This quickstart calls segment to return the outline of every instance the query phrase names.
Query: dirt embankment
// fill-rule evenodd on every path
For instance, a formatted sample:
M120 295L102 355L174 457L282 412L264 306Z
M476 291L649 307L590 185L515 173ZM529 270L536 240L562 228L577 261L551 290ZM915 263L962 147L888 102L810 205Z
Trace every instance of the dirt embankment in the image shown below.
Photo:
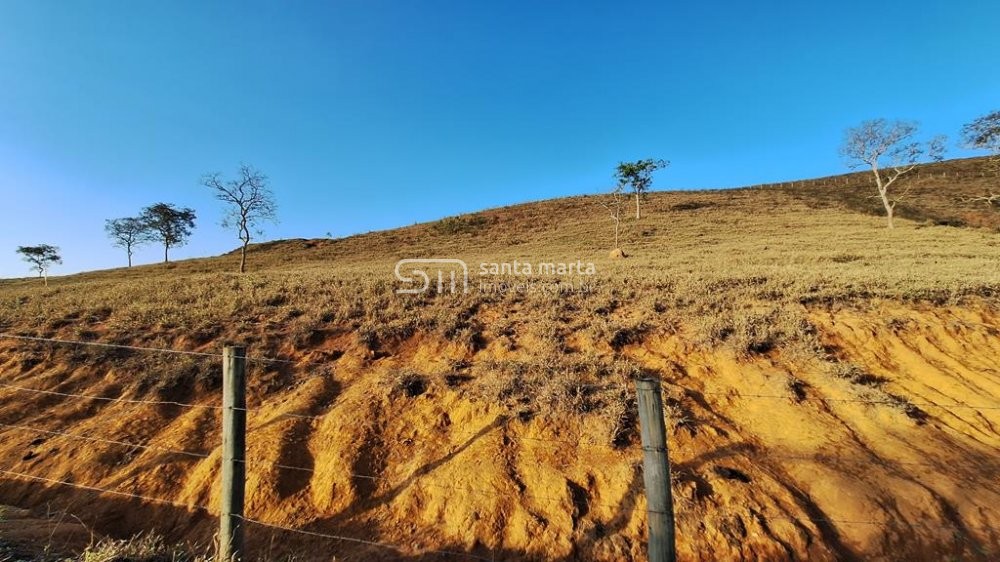
M617 346L577 337L567 341L566 353L628 360L665 380L679 552L681 560L888 560L995 559L1000 547L1000 367L1000 338L990 309L888 306L864 311L819 309L809 312L822 353L808 356L778 347L748 356L696 344L681 331L655 332ZM498 560L644 560L645 508L634 417L614 411L614 390L589 403L582 388L577 411L543 408L529 401L483 400L484 374L467 370L469 365L531 357L531 341L485 341L473 347L417 334L375 351L350 332L319 335L307 348L287 350L295 365L258 367L252 384L248 471L248 516L267 524L399 545L399 549L306 536L251 524L250 545L260 556L349 560L442 559L442 549ZM203 407L98 401L0 388L0 457L6 470L63 482L170 500L172 506L4 475L0 482L0 501L25 507L58 506L100 532L122 536L155 529L177 540L210 543L218 504L219 441L216 381L208 377L155 389L158 397ZM5 340L0 343L0 383L75 394L140 396L128 363L110 356L82 362L58 348L29 349ZM13 426L72 433L72 437ZM120 443L152 444L155 448L126 447Z

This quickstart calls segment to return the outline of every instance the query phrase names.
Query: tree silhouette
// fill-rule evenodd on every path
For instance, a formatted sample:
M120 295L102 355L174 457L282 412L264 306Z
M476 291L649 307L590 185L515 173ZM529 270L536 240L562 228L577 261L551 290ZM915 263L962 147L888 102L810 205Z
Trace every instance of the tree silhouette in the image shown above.
M191 234L196 216L194 211L189 208L178 208L171 204L163 203L157 203L144 209L139 219L146 226L151 240L162 243L164 247L164 262L169 262L169 248L183 246Z
M227 204L227 213L222 222L222 227L235 229L242 244L239 272L244 274L246 266L246 253L253 234L263 234L259 226L264 222L275 222L277 209L267 176L251 166L243 164L240 168L238 176L235 180L223 180L220 173L206 174L201 183L213 191L217 199Z
M44 283L47 287L47 275L49 267L54 264L62 264L62 259L59 253L59 248L46 244L34 246L21 246L15 251L22 255L22 259L30 264L33 270L37 271L40 277L44 277Z

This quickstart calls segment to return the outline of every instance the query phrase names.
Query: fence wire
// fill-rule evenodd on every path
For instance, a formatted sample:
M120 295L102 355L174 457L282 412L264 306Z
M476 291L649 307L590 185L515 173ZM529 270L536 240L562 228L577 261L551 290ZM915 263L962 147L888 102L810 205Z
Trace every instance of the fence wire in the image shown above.
M897 399L842 398L821 396L799 396L738 391L718 392L696 391L703 395L734 399L791 400L798 402L849 403L896 406L905 405L923 408L985 412L1000 410L1000 406L956 403L902 402ZM139 443L38 427L24 423L0 423L0 427L10 430L123 447L130 450L147 450L204 461L217 457L213 452L193 451L162 446L151 442ZM417 550L421 554L437 554L477 560L492 560L467 552L420 549L387 542L286 526L243 515L244 523L272 530L387 549L402 553ZM162 406L219 411L224 409L222 405L96 395L35 388L2 382L0 388L13 392L116 404ZM191 511L214 512L208 506L174 501L146 495L0 469L0 474L14 478L169 505ZM82 346L222 359L224 354L189 350L134 346L0 333L0 338L26 342ZM382 483L391 488L425 485L457 493L501 497L507 494L504 490L442 484L422 480L428 473L418 471L401 477L399 484L386 476L349 472L343 474L350 478ZM300 414L292 412L276 412L262 405L234 409L268 418L261 425L282 419L320 420L326 418L347 393L341 390L341 394L325 407L326 412L319 414ZM505 434L504 438L511 442L524 441L563 448L589 446L609 448L611 442L581 438L553 438ZM741 454L769 459L792 461L834 462L842 460L830 456L790 454L755 449ZM884 521L801 517L789 515L767 515L765 520L784 519L829 524L886 526ZM316 475L316 468L242 459L249 473L257 467L267 470L286 470ZM262 357L247 357L246 361L267 364L294 364L300 366L329 367L329 362L314 362ZM523 489L516 492L519 497L565 505L573 502L575 498L539 494ZM941 469L940 463L879 459L897 465ZM624 383L580 384L579 388L602 390L618 388L627 389ZM594 501L588 498L588 505L617 509L621 505ZM328 373L305 378L319 377L330 378ZM465 437L471 438L480 433L481 429ZM642 468L638 463L632 468Z

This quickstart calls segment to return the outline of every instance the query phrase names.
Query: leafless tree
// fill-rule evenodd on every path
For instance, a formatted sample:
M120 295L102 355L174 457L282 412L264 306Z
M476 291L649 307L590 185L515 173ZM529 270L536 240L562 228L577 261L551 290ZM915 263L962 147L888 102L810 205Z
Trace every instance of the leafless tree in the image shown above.
M123 217L125 218L107 219L105 225L105 229L114 246L124 249L126 251L128 260L128 267L132 267L132 259L134 249L144 243L151 241L149 227L142 219L135 217Z
M994 193L992 192L984 196L972 197L963 199L963 202L971 203L980 202L985 203L989 207L996 207L1000 208L1000 193Z
M619 184L610 192L607 198L601 200L601 204L609 213L614 225L614 249L620 249L619 245L621 218L621 213L627 202L627 198L624 185Z
M240 167L238 177L233 180L223 180L220 173L209 174L203 177L202 184L213 191L217 199L227 204L227 213L222 222L222 227L235 229L242 244L239 272L244 274L246 266L246 253L253 234L261 235L262 231L260 227L262 222L276 222L277 207L269 185L268 177L253 167L245 164Z
M995 111L978 118L964 125L961 132L962 145L967 148L987 151L989 155L988 163L993 172L1000 176L1000 111Z
M913 140L919 128L916 123L905 121L889 121L882 118L863 122L858 127L847 129L840 152L848 161L848 165L853 169L864 166L870 167L875 180L877 191L886 213L888 229L894 227L893 219L896 206L909 192L909 187L898 192L891 188L900 178L914 169L919 161L925 158L934 161L941 161L945 147L945 139L942 135L927 142L920 142Z

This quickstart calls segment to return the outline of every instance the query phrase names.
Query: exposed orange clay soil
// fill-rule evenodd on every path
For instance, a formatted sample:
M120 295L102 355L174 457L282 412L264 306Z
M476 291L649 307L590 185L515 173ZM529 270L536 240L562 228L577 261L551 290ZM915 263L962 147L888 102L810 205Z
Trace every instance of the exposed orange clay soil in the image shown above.
M996 317L986 309L887 304L863 310L818 308L808 311L827 359L779 348L747 357L699 345L683 330L653 332L617 351L664 379L667 402L680 560L996 560L1000 553L1000 344ZM296 362L294 384L268 384L270 374L252 370L247 515L268 524L398 545L399 549L313 537L249 525L250 546L257 557L272 559L294 552L297 560L461 560L441 550L499 560L645 560L646 523L638 442L615 447L600 416L521 412L470 396L464 378L444 379L456 364L531 356L530 340L511 350L492 340L477 351L419 333L375 355L350 332L317 337L308 349L287 349ZM6 477L0 480L0 500L23 507L65 509L99 532L121 537L154 528L173 539L205 544L211 542L219 500L219 409L80 400L0 389L0 422L160 447L146 450L2 427L0 458L3 469L172 501L170 505ZM128 389L129 376L110 361L81 365L55 353L52 361L34 362L17 346L0 341L0 382L72 393L115 396ZM402 371L426 374L426 387L385 391L385 381ZM173 394L171 399L206 406L218 406L217 392L195 388ZM609 356L617 352L605 344L574 335L570 352ZM190 458L163 449L205 452L209 458Z

